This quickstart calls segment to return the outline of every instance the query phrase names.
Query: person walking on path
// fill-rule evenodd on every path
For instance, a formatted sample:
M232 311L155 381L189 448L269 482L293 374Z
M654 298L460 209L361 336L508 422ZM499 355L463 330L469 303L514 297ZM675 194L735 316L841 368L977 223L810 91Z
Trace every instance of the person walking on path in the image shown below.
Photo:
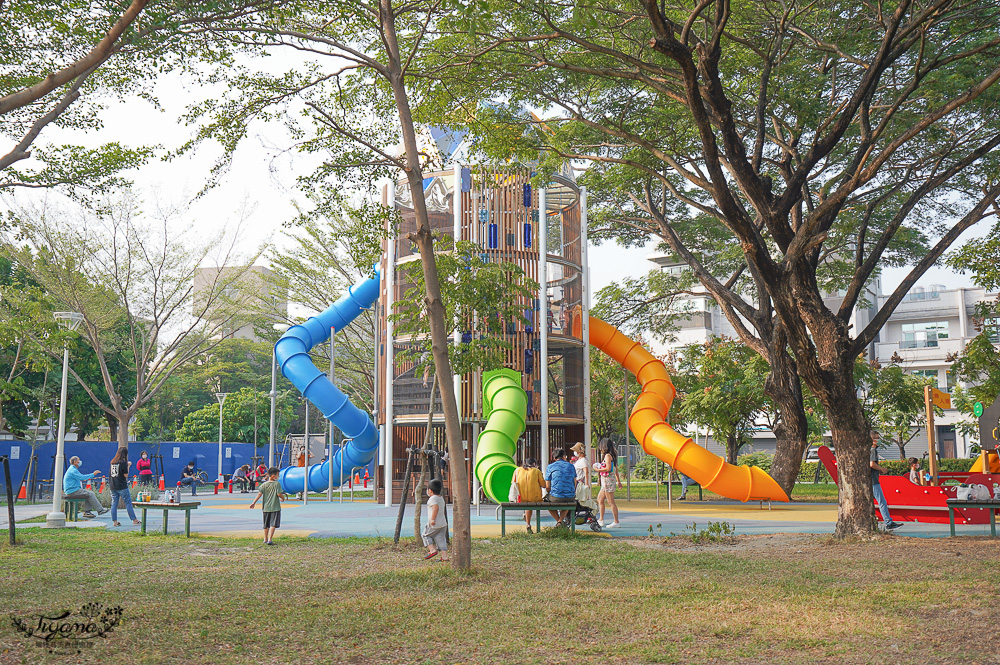
M274 545L273 540L274 531L280 527L281 509L281 503L286 497L278 480L279 469L271 466L268 470L268 480L260 484L257 494L249 508L254 508L258 500L263 498L262 504L263 516L264 545Z
M871 480L874 499L877 503L887 531L902 527L904 524L893 521L890 516L886 499L880 484L880 474L888 472L886 468L882 467L879 463L878 445L879 441L879 433L873 430L871 433L872 443L870 455Z
M544 476L549 494L549 500L556 503L575 503L576 470L574 466L565 459L565 449L557 448L552 455L553 460L546 469ZM551 516L561 525L568 526L570 510L555 511L550 509Z
M545 486L545 482L534 458L528 458L524 466L516 469L513 481L517 484L519 495L519 502L529 503L540 502L542 498L542 490ZM527 524L527 532L532 534L531 520L534 511L527 509L524 513Z
M111 511L113 526L120 526L117 515L119 499L124 504L129 516L132 520L133 525L141 524L135 513L128 484L128 474L130 465L127 448L119 448L111 463L110 471Z
M593 468L599 472L601 488L598 495L599 514L599 523L602 527L610 529L620 527L618 509L615 499L615 491L621 483L617 468L617 453L613 443L607 438L603 438L599 445L599 454L601 461L594 463ZM612 524L605 524L606 504L610 504L614 520Z
M70 460L70 465L64 475L63 482L63 497L67 499L76 498L85 499L85 512L82 513L82 517L91 518L95 517L93 510L97 510L98 516L106 513L110 510L103 507L96 495L93 491L84 489L83 483L102 474L98 469L89 474L82 474L79 470L81 459L77 456L72 456Z
M152 483L153 474L151 468L151 461L147 452L143 451L137 463L137 467L139 483L146 486L151 485Z
M434 478L428 483L427 492L430 496L427 502L428 512L428 520L422 533L422 540L428 548L428 553L423 559L430 559L440 554L440 561L447 561L448 537L448 524L446 514L446 503L441 495L442 487L442 480Z

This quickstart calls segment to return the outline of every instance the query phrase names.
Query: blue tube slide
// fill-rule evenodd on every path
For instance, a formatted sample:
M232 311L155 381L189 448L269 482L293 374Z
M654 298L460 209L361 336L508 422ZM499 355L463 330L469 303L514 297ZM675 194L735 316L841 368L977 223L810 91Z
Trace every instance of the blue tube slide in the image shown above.
M370 307L379 297L380 274L377 265L373 276L349 288L348 293L320 314L309 319L305 323L291 327L275 344L274 352L282 374L351 441L334 454L331 460L306 467L288 467L280 472L279 481L285 493L297 493L303 490L304 478L307 474L309 491L322 491L328 488L331 462L334 476L342 483L350 478L351 469L368 465L377 453L379 437L378 431L368 414L357 407L313 363L309 355L310 349L330 339L331 327L338 332L343 330L364 310Z

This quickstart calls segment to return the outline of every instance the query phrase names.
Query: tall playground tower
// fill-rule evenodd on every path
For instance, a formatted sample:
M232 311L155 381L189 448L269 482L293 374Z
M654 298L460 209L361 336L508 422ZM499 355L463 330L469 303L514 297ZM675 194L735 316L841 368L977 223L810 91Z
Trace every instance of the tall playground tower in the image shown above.
M514 459L519 463L532 456L545 466L553 449L584 441L590 458L590 349L587 343L590 287L587 266L587 222L585 189L578 187L568 165L542 188L531 182L534 173L528 168L465 163L463 136L431 128L426 135L428 145L437 152L444 167L426 171L423 183L432 230L438 234L477 244L483 261L515 263L540 286L536 295L522 303L527 322L509 323L503 333L510 346L504 366L521 373L527 397L527 426ZM423 446L432 382L400 353L413 345L427 343L397 334L386 317L412 284L405 283L401 269L420 258L407 235L417 230L410 195L405 179L383 189L383 203L397 209L399 228L388 230L383 252L381 295L378 304L376 354L376 420L381 436L379 498L386 505L400 500L409 446ZM455 377L455 389L461 419L466 465L473 502L480 502L481 491L473 470L478 437L483 425L482 371ZM443 452L446 447L440 396L436 394L431 445ZM452 332L455 344L464 337L487 333L472 328ZM451 475L445 470L445 495L451 495ZM582 315L582 323L574 336L573 317Z

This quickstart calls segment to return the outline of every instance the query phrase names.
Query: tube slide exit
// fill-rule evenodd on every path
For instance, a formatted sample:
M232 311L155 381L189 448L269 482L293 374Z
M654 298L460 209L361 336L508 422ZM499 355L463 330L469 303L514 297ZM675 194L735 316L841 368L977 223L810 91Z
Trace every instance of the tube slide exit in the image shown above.
M734 466L677 432L665 422L676 393L664 364L613 326L594 317L589 317L589 342L629 370L642 385L642 391L629 418L629 428L646 451L699 483L702 487L722 496L741 501L759 500L788 501L787 495L767 473L756 467ZM574 334L580 337L582 321L579 315L574 320Z
M309 491L323 491L328 487L332 462L334 478L339 478L341 484L351 477L351 468L367 466L377 453L379 436L377 429L368 414L357 407L313 363L309 355L310 349L330 339L331 330L342 331L364 310L368 308L378 299L380 274L376 266L374 276L349 288L348 293L320 314L299 325L293 326L274 345L275 356L282 373L332 423L339 428L350 441L325 462L307 467L290 467L281 471L278 479L285 493L303 492L304 479L307 475Z
M511 369L500 369L484 373L483 380L484 412L487 422L478 439L475 473L489 499L499 503L507 501L516 466L513 459L519 438L525 429L526 421L527 397L521 385L521 374Z

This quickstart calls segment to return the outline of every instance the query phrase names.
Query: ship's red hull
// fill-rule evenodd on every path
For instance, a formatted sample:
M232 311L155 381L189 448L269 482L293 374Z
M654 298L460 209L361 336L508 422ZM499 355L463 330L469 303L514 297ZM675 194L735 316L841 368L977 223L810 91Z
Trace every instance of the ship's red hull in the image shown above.
M957 486L921 486L913 484L906 476L894 476L884 475L879 479L888 505L891 519L902 522L939 523L948 524L949 520L946 500L956 498ZM989 508L955 508L955 524L989 524ZM969 485L983 484L992 492L994 483L1000 484L1000 474L970 473L961 481ZM836 458L830 449L824 446L818 450L821 460L833 479L837 480Z

